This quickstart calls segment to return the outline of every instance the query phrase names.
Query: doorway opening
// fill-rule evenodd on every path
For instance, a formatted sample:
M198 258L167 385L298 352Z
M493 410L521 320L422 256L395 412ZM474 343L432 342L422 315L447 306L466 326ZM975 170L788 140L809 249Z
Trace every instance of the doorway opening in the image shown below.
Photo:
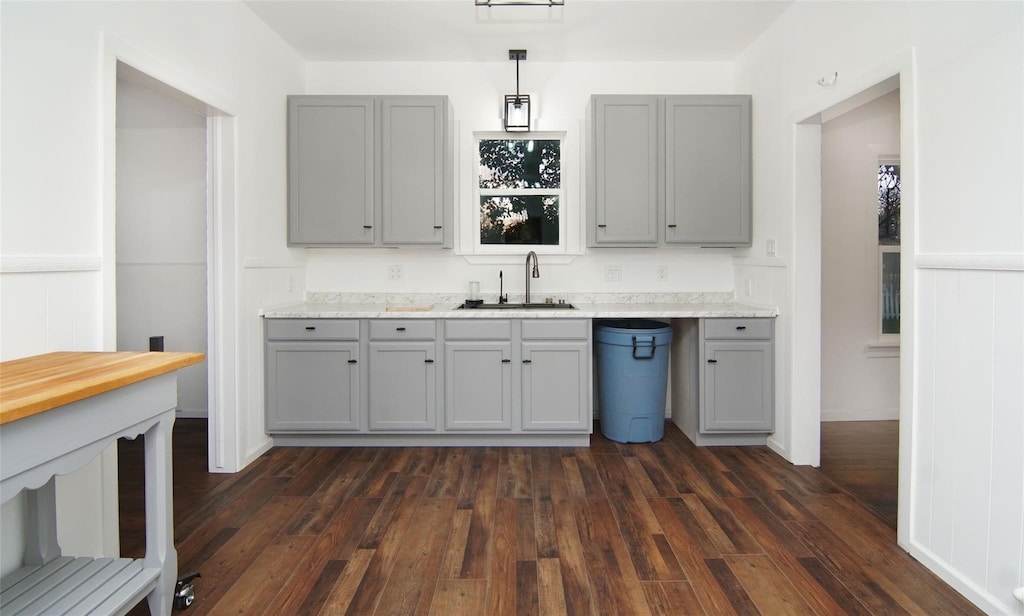
M164 335L165 350L204 344L207 356L204 370L193 378L192 391L179 402L185 416L208 417L209 472L233 472L237 470L234 353L236 333L235 280L234 116L223 110L231 105L207 103L218 96L187 93L205 91L201 85L182 85L182 75L133 48L124 48L109 39L108 56L109 68L105 172L104 251L104 345L106 349L125 348L118 341L120 299L130 291L129 285L154 288L152 301L160 303L158 308L145 308L159 313L173 313L184 303L194 307L187 320L193 335L204 338L171 342L167 334L147 329L144 336L134 335L130 345L149 345L149 335ZM193 176L197 164L204 179L183 181L175 176L159 187L144 173L128 180L141 184L128 188L119 180L116 157L119 86L134 94L148 97L153 105L175 109L179 124L137 127L133 137L146 142L153 132L174 152L189 151ZM138 219L119 230L119 190L147 203ZM120 272L124 279L119 282L118 261L120 251L139 253L139 243L157 244L156 255L134 260L132 273ZM195 202L189 224L163 223L180 214L177 210L186 199ZM147 278L147 271L178 270L161 285ZM152 105L135 109L149 121L155 113ZM188 229L181 238L162 233L171 227ZM108 503L117 496L111 486L103 494ZM140 237L118 237L125 228ZM191 114L194 121L179 125ZM155 152L143 150L148 158Z
M896 528L898 493L899 368L900 146L900 106L898 77L872 90L875 98L860 97L821 113L821 470L875 509L890 526Z
M914 64L913 50L906 50L887 61L847 80L827 84L817 101L792 115L794 130L794 268L800 273L792 279L793 317L806 327L794 333L792 353L793 397L791 413L795 447L800 449L802 458L812 464L821 462L823 416L823 387L828 386L823 374L823 355L831 352L823 335L823 212L822 159L823 123L877 99L898 91L898 150L878 146L877 156L898 155L903 188L900 209L900 250L903 256L898 269L900 273L899 310L901 332L898 344L880 345L868 338L861 342L861 352L886 353L897 352L897 403L894 414L898 419L897 492L896 531L898 544L908 549L912 514L912 459L914 407L914 253L915 172L916 158ZM870 258L874 264L879 258L879 247L874 245Z

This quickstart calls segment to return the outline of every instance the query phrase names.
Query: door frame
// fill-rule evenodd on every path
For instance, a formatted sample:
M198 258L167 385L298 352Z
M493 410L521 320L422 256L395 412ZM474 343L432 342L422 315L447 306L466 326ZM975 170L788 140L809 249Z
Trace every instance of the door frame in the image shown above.
M180 103L207 118L207 337L209 452L208 468L212 472L237 472L238 467L236 355L237 319L236 197L236 138L235 105L203 85L201 79L188 75L138 47L109 35L104 35L101 83L102 167L102 238L101 295L102 343L104 350L116 350L117 318L116 285L116 96L119 75ZM117 486L115 481L105 484L102 498L116 510Z
M791 377L792 389L791 429L792 457L820 465L821 328L821 114L840 106L856 104L859 99L877 95L879 85L898 76L900 93L901 220L901 305L899 420L900 424L897 544L909 550L913 519L915 420L917 414L915 358L916 267L917 115L914 48L909 48L861 73L821 86L828 89L823 95L791 115L794 141L793 222L794 266L790 296L794 321L803 325L793 331Z

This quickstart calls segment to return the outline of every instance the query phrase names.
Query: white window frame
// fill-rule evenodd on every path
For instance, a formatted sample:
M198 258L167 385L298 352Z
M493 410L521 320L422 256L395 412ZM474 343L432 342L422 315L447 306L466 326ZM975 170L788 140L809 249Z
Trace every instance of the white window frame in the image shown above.
M459 188L459 226L455 253L462 255L469 263L519 263L530 250L547 257L547 263L569 263L582 253L582 223L581 206L582 198L580 129L577 122L566 123L572 127L563 131L533 131L522 133L510 133L492 130L493 124L487 121L487 128L476 127L474 122L468 120L460 128L459 176L457 180ZM559 245L526 244L481 244L480 239L480 200L482 191L479 187L479 143L481 139L536 140L560 140L561 187L558 192L545 189L505 189L492 191L499 194L559 193ZM484 188L483 196L491 191Z
M901 245L882 245L878 244L877 249L877 264L875 277L876 307L875 323L877 340L867 345L866 352L872 357L898 357L900 349L900 334L883 334L883 321L884 315L883 298L883 267L884 253L896 253L901 254ZM896 156L879 156L876 167L884 165L900 165L900 158ZM872 241L877 242L877 231ZM873 219L877 222L877 211ZM877 225L873 228L877 229Z

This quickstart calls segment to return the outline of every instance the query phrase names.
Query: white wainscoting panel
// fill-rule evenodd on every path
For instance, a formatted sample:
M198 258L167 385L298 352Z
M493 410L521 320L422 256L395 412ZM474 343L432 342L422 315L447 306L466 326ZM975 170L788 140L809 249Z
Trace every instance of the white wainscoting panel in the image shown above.
M911 548L956 587L976 592L981 605L995 606L1004 613L1021 614L1021 607L1011 594L1024 576L1024 397L1024 274L1013 267L981 268L972 259L970 269L959 269L918 259L918 308L919 346L913 465L914 493Z

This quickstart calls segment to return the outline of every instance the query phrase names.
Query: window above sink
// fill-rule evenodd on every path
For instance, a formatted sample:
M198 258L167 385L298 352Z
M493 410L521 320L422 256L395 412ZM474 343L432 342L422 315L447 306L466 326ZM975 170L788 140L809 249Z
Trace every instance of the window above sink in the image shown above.
M531 249L554 263L568 263L582 253L581 198L580 182L582 163L579 128L563 131L537 131L513 134L492 130L497 124L468 121L460 129L458 196L458 222L456 252L472 263L518 263Z

